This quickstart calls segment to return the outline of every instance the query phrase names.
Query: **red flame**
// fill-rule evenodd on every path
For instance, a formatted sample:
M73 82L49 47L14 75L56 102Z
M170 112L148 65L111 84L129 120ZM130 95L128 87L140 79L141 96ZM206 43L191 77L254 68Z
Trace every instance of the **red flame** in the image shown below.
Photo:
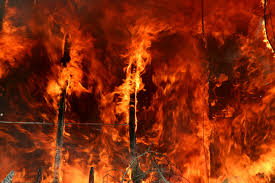
M252 0L246 1L195 1L102 1L76 0L64 1L40 0L23 2L12 0L6 1L0 7L0 11L3 15L0 38L0 121L8 121L41 122L46 124L0 124L1 151L0 156L0 179L4 178L12 168L15 172L14 182L34 181L37 169L43 167L43 182L52 182L58 114L58 105L62 91L66 89L65 124L62 164L61 182L88 182L90 166L95 168L95 182L105 181L112 182L117 179L121 179L131 160L129 149L130 144L128 131L130 94L135 92L135 117L138 155L143 153L149 148L162 154L159 160L164 161L166 157L175 169L172 175L164 175L169 182L181 182L204 183L208 182L269 183L274 181L275 171L274 110L275 87L274 82L274 39L272 22L274 5L271 1ZM150 164L149 159L140 159L139 165L144 172ZM153 182L156 174L151 174L144 178L143 182ZM65 56L71 57L65 65L61 61ZM131 169L127 174L127 178L131 177Z

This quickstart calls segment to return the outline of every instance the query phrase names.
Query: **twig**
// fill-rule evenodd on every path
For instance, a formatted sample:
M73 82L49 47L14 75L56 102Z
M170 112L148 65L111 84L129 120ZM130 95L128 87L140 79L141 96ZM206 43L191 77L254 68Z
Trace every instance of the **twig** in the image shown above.
M115 181L116 178L110 174L106 174L103 178L103 183L106 181L104 181L105 179L106 176L108 178L108 176L114 179ZM108 179L107 180L108 183ZM119 183L119 180L118 181Z
M103 179L103 183L104 183L105 177L109 176L113 178L115 178L109 174L108 172L115 171L121 171L123 173L125 172L122 170L116 169L112 169L110 170L109 170L106 172L107 174L104 175ZM121 180L117 181L120 182L120 181Z
M127 180L125 178L130 169L138 158L148 155L150 155L150 162L152 162L152 164L150 165L148 170L141 174L135 177L138 181L139 180L143 177L145 177L152 172L156 172L159 174L160 178L160 180L164 181L166 183L170 183L164 176L162 171L161 171L157 162L155 161L160 161L156 159L156 156L161 158L162 157L167 161L167 165L164 165L170 167L170 166L174 165L175 167L176 165L170 161L169 160L167 156L161 153L153 151L150 150L151 147L149 147L148 150L141 154L137 156L132 160L124 173L120 183L122 183L125 181L128 183L132 182L130 181L136 181L132 178ZM167 173L168 171L170 177L171 176L176 176L181 178L190 183L190 181L186 178L180 175L177 175L173 173L172 167L168 169L170 169L171 170L165 171ZM104 176L104 180L106 176L110 176L109 174L108 174ZM114 170L118 171L116 169L112 169ZM103 183L105 182L103 179ZM163 159L159 160L162 161ZM111 171L110 169L108 172ZM112 177L114 178L115 177L111 176ZM177 166L176 168L178 169Z
M119 182L122 183L123 183L123 181L129 170L137 159L140 157L144 156L144 155L148 154L148 151L147 151L142 154L138 156L137 156L133 159L128 167L125 172L123 176L121 181Z
M171 182L167 181L165 177L164 177L157 164L154 160L153 156L150 152L151 157L151 161L152 161L154 165L157 170L157 171L162 179L165 183L169 183Z

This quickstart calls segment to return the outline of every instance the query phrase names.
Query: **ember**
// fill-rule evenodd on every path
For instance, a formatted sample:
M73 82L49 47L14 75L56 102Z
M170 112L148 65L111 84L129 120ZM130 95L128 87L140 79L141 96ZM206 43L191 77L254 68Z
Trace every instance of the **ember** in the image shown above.
M104 1L92 0L0 0L0 175L1 183L24 183L31 182L42 183L123 182L147 183L151 182L178 183L275 183L275 72L275 37L272 20L275 9L275 1L269 0L224 0L208 1L152 0Z

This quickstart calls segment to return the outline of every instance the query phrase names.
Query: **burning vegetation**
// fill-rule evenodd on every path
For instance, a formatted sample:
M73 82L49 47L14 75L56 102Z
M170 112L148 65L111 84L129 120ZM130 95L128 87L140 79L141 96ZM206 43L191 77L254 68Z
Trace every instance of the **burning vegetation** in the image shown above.
M274 25L275 0L218 0L214 1L154 0L92 0L0 0L0 181L17 183L38 182L48 183L117 182L153 183L275 183L275 55L274 51L275 45Z

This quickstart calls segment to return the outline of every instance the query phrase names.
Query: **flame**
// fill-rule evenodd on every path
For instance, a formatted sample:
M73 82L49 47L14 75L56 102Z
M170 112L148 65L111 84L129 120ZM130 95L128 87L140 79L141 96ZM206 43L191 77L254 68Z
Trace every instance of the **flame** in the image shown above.
M1 63L0 72L0 78L4 77L12 68L17 67L21 64L20 62L22 58L26 55L30 54L30 49L29 49L32 45L34 43L27 38L26 27L27 26L22 26L18 27L14 25L13 24L11 20L12 19L17 16L16 15L16 8L8 8L7 6L6 11L6 16L4 17L1 35L1 40L0 45L2 50L0 54Z
M95 167L95 182L119 182L131 161L128 130L131 94L135 95L135 118L138 155L149 148L164 155L156 158L168 182L217 183L235 182L242 183L269 183L273 181L275 173L274 108L275 89L274 82L274 53L272 49L273 39L271 10L275 7L273 2L268 1L267 21L263 20L264 0L240 1L219 0L214 2L204 1L204 8L199 1L158 1L154 0L142 1L82 1L78 0L64 1L37 1L24 3L9 1L5 1L5 7L0 3L0 11L4 8L3 24L0 37L0 121L38 121L50 123L42 125L0 124L1 151L0 156L0 179L4 178L11 169L15 170L14 181L23 182L34 181L37 169L43 165L43 182L52 182L53 177L58 106L62 91L66 88L66 100L64 142L62 150L62 167L60 182L68 183L88 182L90 168ZM149 158L145 156L138 161L143 172L151 166ZM156 172L152 172L141 181L147 183L155 181L158 176ZM204 39L201 34L202 8L204 13ZM64 57L69 55L70 60L65 64L61 62ZM126 175L126 180L131 179L131 168ZM67 51L66 44L70 45Z
M266 45L266 47L270 49L270 51L271 49L273 53L274 52L271 45L268 40L267 38L265 26L265 21L263 20L261 24L262 24L262 29L264 36L264 40L263 41Z

